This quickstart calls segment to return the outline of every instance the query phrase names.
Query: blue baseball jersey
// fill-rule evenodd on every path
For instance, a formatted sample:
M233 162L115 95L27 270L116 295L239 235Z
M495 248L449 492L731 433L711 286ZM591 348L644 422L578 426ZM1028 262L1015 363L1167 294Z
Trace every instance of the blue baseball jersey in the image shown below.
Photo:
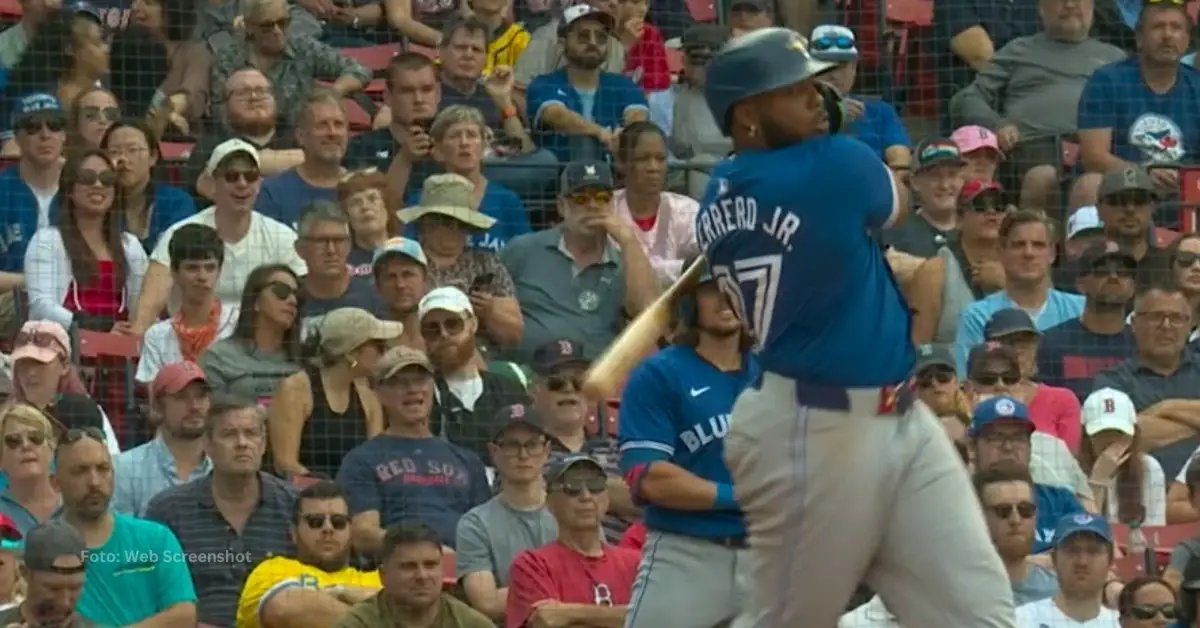
M716 166L695 222L696 237L709 262L715 279L751 326L761 347L761 369L818 386L867 387L895 384L908 378L916 355L910 337L911 313L881 250L868 232L888 226L898 211L898 194L890 172L874 151L859 140L842 135L827 135L777 150L740 152Z
M743 370L736 372L723 372L699 356L691 346L673 346L651 356L632 372L621 399L620 444L622 471L655 461L668 461L703 479L718 483L731 484L732 480L724 461L723 440L728 433L731 409L738 395L761 374L754 357L748 354L743 359ZM644 524L650 529L705 538L721 538L746 535L745 527L740 511L680 511L649 504L644 509Z

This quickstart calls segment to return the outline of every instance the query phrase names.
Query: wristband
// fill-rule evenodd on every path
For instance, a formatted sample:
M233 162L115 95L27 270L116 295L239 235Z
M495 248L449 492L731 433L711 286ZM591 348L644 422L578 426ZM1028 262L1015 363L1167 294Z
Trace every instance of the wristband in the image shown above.
M518 117L519 114L515 106L508 106L503 109L500 113L501 120L504 121L509 119Z
M734 488L731 484L723 483L716 483L717 490L714 505L714 509L721 510L738 510L739 506L736 500Z

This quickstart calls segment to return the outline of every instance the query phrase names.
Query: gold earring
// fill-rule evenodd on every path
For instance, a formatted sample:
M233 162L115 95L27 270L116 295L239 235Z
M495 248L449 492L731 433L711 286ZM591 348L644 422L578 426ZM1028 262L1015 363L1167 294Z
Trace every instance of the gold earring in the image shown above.
M748 125L747 134L753 137L757 135L757 126L755 125Z
M349 368L353 370L357 367L358 363L356 359L352 357L348 357L347 360Z

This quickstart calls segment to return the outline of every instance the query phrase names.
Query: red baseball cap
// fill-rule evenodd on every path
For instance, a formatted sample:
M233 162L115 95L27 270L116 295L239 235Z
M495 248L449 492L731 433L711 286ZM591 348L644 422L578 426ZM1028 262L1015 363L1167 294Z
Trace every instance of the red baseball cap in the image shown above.
M171 395L178 393L191 383L197 381L207 383L205 375L201 368L192 361L181 361L164 366L157 374L150 385L150 391L152 395L166 394Z
M1003 188L997 183L993 181L987 181L977 179L967 182L962 188L959 197L959 204L970 203L983 193L989 192L1003 193Z

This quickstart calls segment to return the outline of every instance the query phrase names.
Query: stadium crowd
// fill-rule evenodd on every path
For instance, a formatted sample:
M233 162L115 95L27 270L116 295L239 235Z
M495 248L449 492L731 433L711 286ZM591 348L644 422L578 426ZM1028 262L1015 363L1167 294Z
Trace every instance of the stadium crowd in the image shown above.
M724 2L715 23L695 23L670 0L599 0L590 5L500 0L213 1L135 0L129 8L21 0L19 20L0 34L0 299L0 393L0 626L144 628L642 627L629 613L645 546L657 537L641 523L645 506L673 509L693 474L634 481L622 450L645 448L645 400L586 399L581 376L626 324L679 277L696 244L694 220L712 166L732 150L704 101L705 67L728 38L773 25L780 12L767 0ZM933 12L923 52L936 63L939 129L913 143L900 114L908 106L897 89L879 90L881 32L840 25L861 23L849 2L837 20L805 31L813 55L840 64L824 77L842 96L842 127L908 180L909 220L875 237L911 307L918 362L894 403L927 403L972 472L982 515L1009 574L1020 628L1200 626L1200 465L1188 464L1200 447L1200 240L1194 232L1194 154L1200 150L1200 77L1188 52L1194 23L1183 0L912 1ZM681 318L671 341L705 352L741 338L720 323L738 304L711 298ZM896 626L882 599L863 586L840 621L843 628ZM658 447L720 447L727 423ZM745 592L731 591L670 604L736 607ZM713 540L743 561L745 533Z

